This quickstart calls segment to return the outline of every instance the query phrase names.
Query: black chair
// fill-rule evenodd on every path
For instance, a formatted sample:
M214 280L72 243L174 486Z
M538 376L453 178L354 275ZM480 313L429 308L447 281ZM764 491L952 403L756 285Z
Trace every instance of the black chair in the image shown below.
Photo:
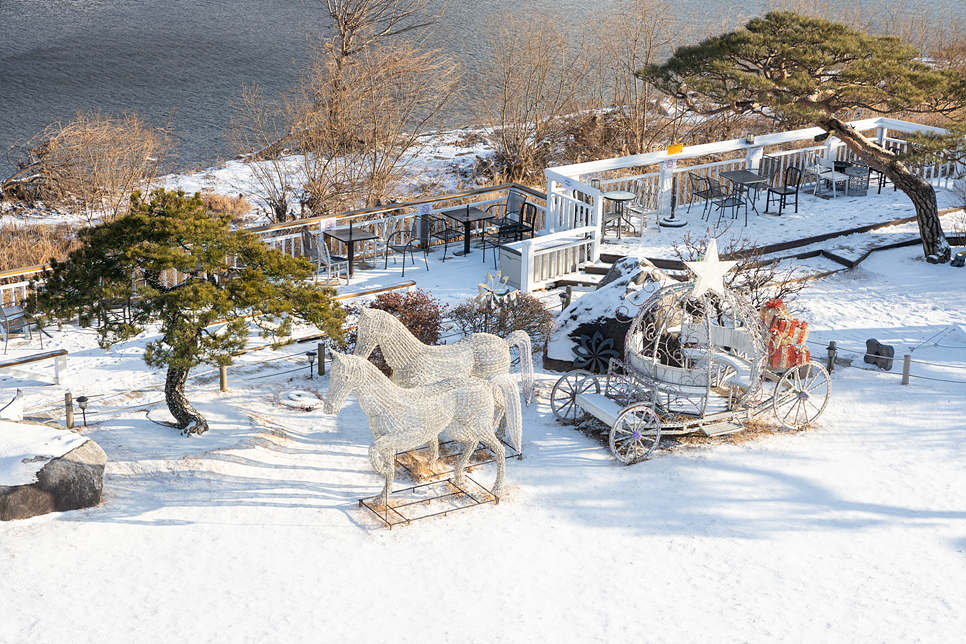
M403 254L402 276L404 277L405 273L405 257L408 252L413 265L415 263L414 256L414 252L418 250L422 250L424 257L424 261L428 271L428 249L421 246L419 238L412 230L403 229L391 233L386 242L385 249L385 262L384 269L388 269L388 257L390 252ZM396 261L394 254L394 265Z
M781 163L780 159L763 154L758 170L759 174L767 179L766 183L753 184L749 187L749 191L754 191L754 196L753 198L756 202L761 191L766 191L775 186L777 180L781 171Z
M521 236L519 221L507 215L491 220L491 226L482 234L483 246L483 262L485 263L486 250L488 245L493 250L494 260L494 269L497 268L499 247L505 244L517 241ZM493 208L499 204L492 204L487 210Z
M518 235L518 239L522 240L525 234L532 238L535 233L535 226L538 212L535 204L526 201L521 204L516 224Z
M719 185L713 184L709 178L701 176L694 172L688 172L692 196L688 206L688 214L690 211L691 206L697 198L702 199L703 205L702 220L710 211L710 207L714 200L726 197L727 195Z
M449 219L443 216L437 216L432 219L431 226L431 238L443 241L444 245L444 257L439 261L445 261L449 242L458 240L463 238L464 234L463 230L449 227Z
M778 201L779 207L778 215L780 216L789 196L794 195L794 200L795 212L798 213L798 206L799 192L803 177L802 171L798 167L791 166L785 171L784 185L777 187L769 187L767 192L765 211L767 214L773 194Z
M745 206L745 224L747 227L747 203L742 197L742 192L738 191L728 194L722 186L716 182L713 183L708 180L712 189L723 196L713 199L712 202L718 209L719 215L716 225L720 224L725 209L732 208L732 219L738 219L738 208Z

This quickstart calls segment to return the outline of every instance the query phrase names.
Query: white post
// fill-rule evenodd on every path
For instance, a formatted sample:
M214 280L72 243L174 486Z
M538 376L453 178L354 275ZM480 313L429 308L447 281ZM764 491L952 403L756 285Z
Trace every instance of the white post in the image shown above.
M748 148L746 156L746 169L753 171L757 170L760 166L763 155L763 147L759 146Z
M67 365L67 359L66 355L60 355L55 358L55 374L53 382L54 385L59 385L60 383L61 373L66 371Z
M549 177L547 178L546 199L546 210L544 220L544 226L543 230L549 233L555 232L556 228L556 223L559 218L559 203L555 204L553 189L554 181Z
M658 207L658 220L671 215L671 202L673 186L673 178L676 161L675 159L666 159L660 166L658 184L659 188Z
M521 241L521 260L520 291L523 293L528 293L532 291L534 286L533 269L533 256L534 252L533 243L533 239Z

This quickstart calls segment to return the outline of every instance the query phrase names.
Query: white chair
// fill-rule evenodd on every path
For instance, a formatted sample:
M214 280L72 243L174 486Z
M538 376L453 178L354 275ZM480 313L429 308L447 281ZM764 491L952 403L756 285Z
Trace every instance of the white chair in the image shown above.
M23 309L20 305L12 304L0 307L0 334L2 334L4 342L4 355L7 351L7 347L11 333L23 332L25 339L31 338L30 326L40 328L35 321L25 317ZM43 349L43 334L41 334L40 341Z
M348 284L349 265L347 258L330 253L327 245L303 227L301 232L303 249L303 255L311 262L316 265L315 278L317 284L320 273L326 276L326 285L329 285L334 273L338 284L344 272Z
M832 197L836 197L836 183L843 183L845 186L845 191L848 195L848 184L849 176L834 169L834 161L819 157L814 152L809 153L805 171L806 177L814 177L815 181L815 188L812 195L817 195L817 191L823 182L830 182L832 189Z
M654 185L638 182L636 191L637 197L626 206L627 214L627 218L633 228L633 221L636 217L640 223L638 230L642 233L647 224L647 217L652 216L655 222L658 222L658 212L656 200L656 193L653 189Z

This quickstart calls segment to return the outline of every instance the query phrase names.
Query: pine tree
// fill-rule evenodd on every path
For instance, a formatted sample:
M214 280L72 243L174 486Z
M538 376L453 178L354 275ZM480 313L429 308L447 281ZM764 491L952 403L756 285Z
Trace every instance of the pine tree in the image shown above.
M788 12L770 12L763 18L752 19L743 29L706 39L697 45L678 48L668 61L638 71L638 76L683 102L694 112L709 114L730 111L739 114L754 114L791 125L814 124L843 141L855 155L886 175L915 204L926 260L940 264L949 260L950 248L941 229L935 192L930 184L908 170L899 156L868 139L840 118L845 110L858 108L875 113L913 112L950 113L966 104L966 82L958 71L933 69L922 60L916 49L891 36L874 36L841 24Z
M341 338L344 311L332 298L332 289L317 289L303 281L311 274L311 267L304 259L291 257L266 246L252 233L231 230L229 216L217 217L206 211L198 194L188 198L183 192L156 190L146 202L138 191L131 196L131 214L79 232L83 247L69 254L65 262L52 261L28 306L55 319L68 320L79 315L82 321L101 320L99 343L104 349L140 333L146 324L159 323L160 336L147 344L144 359L148 365L167 368L165 391L167 406L184 434L200 434L207 430L207 421L189 404L184 391L189 370L199 364L230 365L235 354L245 346L250 324L257 326L263 336L276 342L290 334L292 319L301 319L316 325L334 338ZM120 320L111 311L121 304L128 304L131 314Z

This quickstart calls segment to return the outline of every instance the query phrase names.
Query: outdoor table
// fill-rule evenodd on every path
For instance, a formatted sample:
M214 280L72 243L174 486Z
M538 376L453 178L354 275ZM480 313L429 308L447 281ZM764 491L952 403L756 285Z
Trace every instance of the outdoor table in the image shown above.
M347 252L350 280L354 273L354 247L356 243L370 240L377 239L378 235L365 229L354 229L350 224L350 228L340 228L323 231L325 236L336 240L346 245L348 249L348 254Z
M470 206L441 212L443 215L455 221L462 222L464 229L464 244L463 255L470 254L470 238L472 223L479 221L483 221L493 219L494 215L478 208L474 206Z
M638 196L633 192L621 190L614 190L605 192L601 195L606 199L615 203L616 207L615 212L618 220L617 235L619 240L621 237L621 222L631 223L624 217L624 204L634 199ZM606 230L606 221L604 227Z
M739 193L747 195L748 190L761 184L767 184L769 178L748 170L736 170L730 171L720 172L718 176L727 180L739 186ZM751 204L756 214L761 214L758 212L754 201L752 199ZM747 211L747 201L746 199L746 213Z

